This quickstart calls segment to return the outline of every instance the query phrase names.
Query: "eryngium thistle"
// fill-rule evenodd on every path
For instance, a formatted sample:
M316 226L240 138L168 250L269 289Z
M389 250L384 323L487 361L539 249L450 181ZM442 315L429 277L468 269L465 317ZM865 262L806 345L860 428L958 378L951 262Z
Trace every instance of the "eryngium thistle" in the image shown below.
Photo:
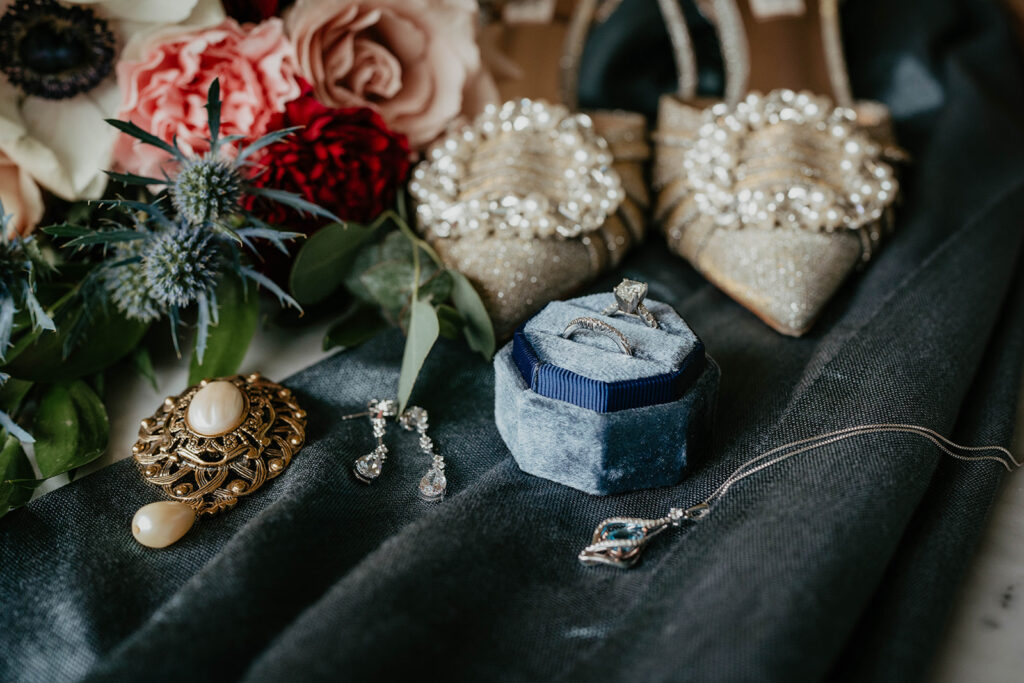
M237 168L229 161L204 156L200 158L186 160L169 188L173 204L179 215L191 225L199 226L218 221L238 212L243 180Z
M120 312L129 318L145 322L153 322L161 316L163 311L151 295L144 270L144 263L141 259L150 240L135 240L137 241L119 243L113 246L111 261L116 263L138 257L139 261L108 268L103 276L103 284L111 301Z
M148 242L142 261L145 284L149 294L157 304L166 310L172 307L183 308L196 301L203 295L211 293L225 264L220 247L214 234L207 230L185 226L155 234Z

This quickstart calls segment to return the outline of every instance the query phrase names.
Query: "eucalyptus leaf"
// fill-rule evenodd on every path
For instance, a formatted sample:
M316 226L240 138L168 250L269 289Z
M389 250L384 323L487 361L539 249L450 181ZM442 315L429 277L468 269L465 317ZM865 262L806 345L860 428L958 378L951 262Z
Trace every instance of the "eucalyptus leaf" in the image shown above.
M456 339L462 331L465 326L465 320L458 310L451 306L443 304L436 307L439 324L439 335L447 339Z
M36 441L34 446L36 462L43 478L49 478L84 465L99 457L106 448L109 435L109 424L105 408L100 400L84 381L78 380L69 384L55 384L44 393L36 413L33 431Z
M40 382L66 381L93 374L108 367L132 351L138 344L148 328L148 323L128 319L111 308L94 314L83 342L64 357L64 343L72 327L63 325L57 334L48 333L29 337L23 349L18 347L22 340L15 344L14 353L8 355L9 361L2 367L3 371L17 378Z
M413 259L413 243L400 231L395 230L386 234L385 238L381 241L378 259L382 261L387 260L406 260L411 263Z
M437 315L432 305L425 301L418 299L412 302L410 309L410 320L398 385L398 396L400 411L404 411L423 365L439 335L439 324Z
M355 224L331 223L312 235L301 248L296 256L290 275L290 288L293 296L301 304L306 305L319 302L335 291L344 281L351 269L359 249L375 235L374 228Z
M0 517L11 509L26 504L31 497L32 492L37 484L32 467L18 439L11 435L3 434L3 445L0 449Z
M216 299L220 307L218 323L209 327L205 352L201 364L197 353L193 355L190 366L189 379L191 385L203 379L236 374L257 328L259 317L259 298L256 284L250 281L243 282L236 277L224 277L216 290Z
M368 341L389 327L388 323L381 317L375 308L358 304L353 306L342 317L332 324L325 336L322 347L326 351L339 346L342 350L356 347Z
M375 301L392 319L396 319L407 304L414 279L414 268L411 262L400 260L392 260L379 263L369 269L360 276L359 280Z
M496 346L494 328L486 309L479 295L466 277L458 271L447 270L453 282L452 299L454 304L464 318L466 323L464 333L470 348L479 352L488 360L493 356Z
M419 298L431 301L436 305L440 304L448 300L453 290L453 282L447 271L441 271L435 272L419 284Z

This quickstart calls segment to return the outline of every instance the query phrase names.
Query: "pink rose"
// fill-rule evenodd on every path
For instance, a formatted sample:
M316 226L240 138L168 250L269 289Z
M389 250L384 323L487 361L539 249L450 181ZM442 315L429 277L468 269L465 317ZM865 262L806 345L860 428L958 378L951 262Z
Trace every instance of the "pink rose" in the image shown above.
M27 236L35 229L43 214L43 204L41 191L29 174L13 162L6 153L0 150L0 199L5 214L11 217L8 227L8 238L15 236Z
M451 121L462 115L473 118L486 104L497 100L497 90L482 65L476 38L476 2L472 0L299 0L286 16L287 30L294 43L303 76L313 85L315 97L328 107L369 107L378 111L392 130L406 135L412 147L421 149L440 135Z
M131 121L169 143L176 135L179 147L188 154L200 154L209 150L206 140L209 135L205 106L208 88L215 78L219 78L222 102L221 135L240 134L252 139L266 133L273 116L283 110L285 104L301 94L293 48L285 36L281 19L273 18L259 24L242 26L230 18L213 27L197 30L172 30L158 34L134 51L140 59L121 61L117 66L117 77L122 89L123 99L118 118ZM121 169L142 175L160 177L161 164L170 157L165 153L122 134L114 148L114 161Z

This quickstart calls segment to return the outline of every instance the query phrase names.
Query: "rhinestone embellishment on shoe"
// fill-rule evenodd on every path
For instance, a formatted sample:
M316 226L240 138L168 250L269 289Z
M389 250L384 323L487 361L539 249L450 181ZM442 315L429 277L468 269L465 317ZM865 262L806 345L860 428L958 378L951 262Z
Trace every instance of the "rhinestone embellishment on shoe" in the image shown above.
M451 132L432 147L426 160L415 167L409 189L418 206L416 212L420 228L438 237L485 237L492 234L515 236L525 239L558 237L566 240L598 230L618 208L625 196L619 175L611 166L613 158L606 141L594 132L591 119L583 114L571 114L566 107L524 99L507 102L499 108L490 104L472 125Z
M893 168L883 160L887 149L870 138L858 125L854 110L835 106L829 97L778 89L765 95L751 93L733 109L721 103L704 111L696 139L685 140L662 134L662 144L686 146L683 162L683 180L692 198L688 215L691 220L711 220L720 227L793 227L817 231L857 230L880 219L899 193Z

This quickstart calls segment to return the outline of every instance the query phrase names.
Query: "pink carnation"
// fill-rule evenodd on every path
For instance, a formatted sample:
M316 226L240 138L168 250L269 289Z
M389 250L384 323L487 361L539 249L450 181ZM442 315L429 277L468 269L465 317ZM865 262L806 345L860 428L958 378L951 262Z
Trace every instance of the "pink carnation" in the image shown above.
M214 79L219 79L222 100L221 135L241 134L251 139L265 134L274 115L283 111L284 105L300 94L294 50L285 36L281 19L273 18L256 25L241 26L231 18L211 28L159 34L135 51L141 58L137 61L121 61L117 66L117 75L124 98L117 118L128 120L170 143L176 135L179 147L188 154L200 154L208 150L207 138L209 134L205 107L208 88ZM119 168L136 174L160 177L162 164L170 157L164 152L122 134L114 148L114 161Z

